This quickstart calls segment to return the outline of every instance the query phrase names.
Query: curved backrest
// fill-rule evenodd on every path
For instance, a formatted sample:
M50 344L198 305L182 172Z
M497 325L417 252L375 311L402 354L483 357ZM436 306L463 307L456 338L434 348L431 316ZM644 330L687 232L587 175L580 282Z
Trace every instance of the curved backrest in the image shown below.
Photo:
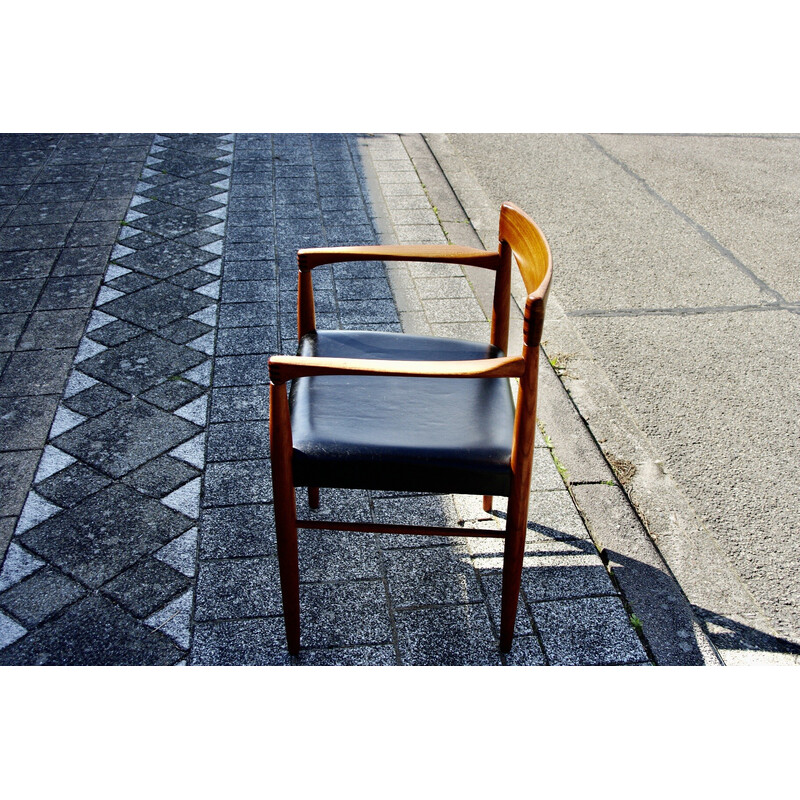
M545 282L543 296L549 289L549 280L552 269L552 259L549 246L544 236L538 227L528 215L513 203L505 202L501 208L499 231L499 239L508 243L516 259L528 294L534 293Z

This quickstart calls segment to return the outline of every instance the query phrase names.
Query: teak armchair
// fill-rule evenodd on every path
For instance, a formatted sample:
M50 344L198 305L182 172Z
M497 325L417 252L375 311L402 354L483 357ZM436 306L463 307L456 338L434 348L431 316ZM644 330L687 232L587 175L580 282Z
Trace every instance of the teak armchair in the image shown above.
M535 223L514 204L502 204L497 252L457 246L367 246L308 249L298 251L298 356L274 356L269 360L271 461L281 585L288 649L295 656L300 648L298 528L432 535L504 537L500 648L504 653L511 649L521 578L533 456L539 349L552 268L549 246ZM317 331L311 271L319 265L358 260L457 263L496 271L490 344L371 331ZM389 525L296 519L296 486L308 487L309 506L318 507L320 487L417 491L484 495L484 510L491 510L493 495L509 497L505 532L449 527ZM522 355L505 356L508 348L512 253L516 259L526 290ZM520 379L515 410L508 378ZM287 396L286 381L292 381L291 396Z

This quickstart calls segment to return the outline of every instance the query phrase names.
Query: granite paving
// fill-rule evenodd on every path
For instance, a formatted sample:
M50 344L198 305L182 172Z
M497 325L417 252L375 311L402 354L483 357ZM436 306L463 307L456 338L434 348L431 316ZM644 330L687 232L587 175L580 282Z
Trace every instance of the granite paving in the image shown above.
M377 665L450 665L646 664L648 657L560 476L544 439L537 435L529 531L515 644L508 656L498 651L502 540L314 531L300 532L302 647L297 659L286 652L279 586L269 454L268 356L296 351L297 248L326 245L449 242L399 135L285 134L44 135L5 137L0 218L1 345L0 408L3 562L0 572L0 664ZM324 266L314 271L318 327L382 330L488 338L489 325L460 266L367 262ZM322 489L320 509L307 511L304 491L298 491L298 509L314 518L503 527L505 503L488 515L474 497Z

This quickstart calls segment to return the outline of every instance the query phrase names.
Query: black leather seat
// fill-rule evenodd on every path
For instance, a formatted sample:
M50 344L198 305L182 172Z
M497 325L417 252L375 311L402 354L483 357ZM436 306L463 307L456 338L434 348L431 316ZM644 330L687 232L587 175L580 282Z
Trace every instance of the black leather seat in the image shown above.
M290 397L293 445L292 461L295 485L495 495L508 495L511 487L511 452L515 410L507 378L444 379L440 378L377 376L314 376L293 380ZM505 355L495 346L467 341L382 332L336 330L311 332L300 339L298 355L308 357L364 358L386 360L447 361L495 358Z

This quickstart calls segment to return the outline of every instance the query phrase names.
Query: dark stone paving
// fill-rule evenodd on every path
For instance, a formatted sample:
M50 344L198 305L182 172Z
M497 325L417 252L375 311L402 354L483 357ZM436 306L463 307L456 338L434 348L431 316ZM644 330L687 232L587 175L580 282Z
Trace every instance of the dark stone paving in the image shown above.
M5 523L0 530L9 531L16 524L60 398L120 226L152 142L152 135L110 134L44 134L26 135L0 134L0 395L0 486L11 481L24 492L0 491L0 517ZM0 556L5 554L9 539L4 534L0 540Z
M535 524L530 525L529 555L541 568L526 571L514 650L508 657L498 653L500 575L498 541L312 532L301 535L302 652L298 660L287 656L279 588L268 437L268 357L296 349L296 250L305 246L377 243L382 214L364 162L363 139L354 135L182 135L11 138L0 169L0 275L3 309L0 319L0 433L2 437L0 534L9 545L0 575L0 664L473 665L572 663L642 663L646 658L551 461L539 459ZM402 330L384 263L356 263L319 268L313 273L319 327ZM491 524L476 504L448 497L323 490L320 511L307 512L304 492L298 492L301 512L366 521ZM384 191L398 209L433 214L397 137L374 143L388 175ZM467 300L455 288L446 308L430 307L433 322L455 320ZM443 287L419 284L425 298L440 298ZM409 233L442 236L438 224ZM598 623L607 613L615 618L608 635Z
M8 193L16 204L0 231L4 309L2 328L10 352L0 382L0 400L4 405L4 473L13 470L13 484L33 491L14 493L3 514L20 517L0 577L0 607L3 611L0 664L172 664L184 660L188 649L208 394L232 143L226 136L148 137L88 137L82 147L69 147L59 161L67 136L28 152L28 161L45 164L28 194Z

